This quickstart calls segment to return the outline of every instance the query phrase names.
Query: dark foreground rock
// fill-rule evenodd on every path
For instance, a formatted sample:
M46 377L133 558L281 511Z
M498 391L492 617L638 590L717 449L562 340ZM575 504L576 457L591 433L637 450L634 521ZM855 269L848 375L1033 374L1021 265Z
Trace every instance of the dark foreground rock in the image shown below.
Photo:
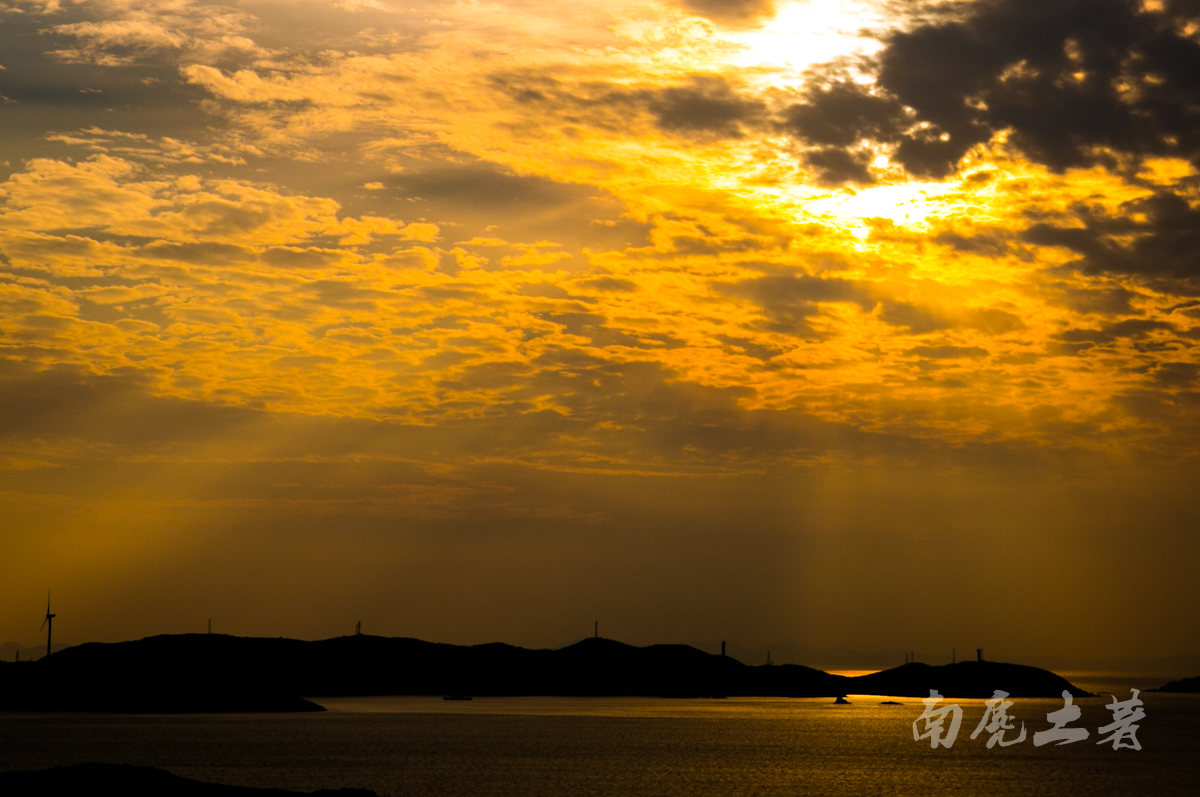
M1159 692L1188 693L1196 694L1200 692L1200 676L1182 679L1169 682L1158 689Z
M0 773L0 794L26 794L43 793L65 797L106 793L132 797L283 797L287 795L309 794L325 797L377 797L375 792L364 789L325 789L312 792L296 792L278 789L264 789L207 783L179 776L161 769L120 764L84 763L38 771L12 771Z

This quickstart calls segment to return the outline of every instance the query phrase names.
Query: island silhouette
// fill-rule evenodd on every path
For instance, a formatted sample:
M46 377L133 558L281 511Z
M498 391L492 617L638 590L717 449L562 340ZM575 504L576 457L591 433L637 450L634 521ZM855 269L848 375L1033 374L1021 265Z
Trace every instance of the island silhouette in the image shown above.
M1162 692L1185 693L1189 693L1193 694L1200 693L1200 676L1197 676L1168 682L1156 691Z
M500 643L463 646L360 634L318 641L205 634L155 636L130 642L81 644L34 662L0 662L0 710L87 710L144 713L324 710L301 696L437 695L458 697L477 696L837 697L853 694L928 697L932 688L947 698L989 698L999 689L1014 697L1059 697L1065 689L1077 698L1091 695L1051 672L1033 667L974 660L941 666L912 663L868 675L848 677L794 664L749 666L730 657L710 654L686 645L634 646L596 636L559 649L527 649Z

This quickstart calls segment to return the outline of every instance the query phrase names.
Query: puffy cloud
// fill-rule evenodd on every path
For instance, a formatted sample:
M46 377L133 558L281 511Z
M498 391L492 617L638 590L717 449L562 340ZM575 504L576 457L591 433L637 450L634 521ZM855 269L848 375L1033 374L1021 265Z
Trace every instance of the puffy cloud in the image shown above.
M50 51L50 55L64 62L93 64L111 67L141 63L171 51L186 59L215 60L231 54L253 57L266 56L268 52L241 34L252 17L228 6L188 0L160 3L140 1L86 0L66 7L46 7L41 12L56 20L63 11L72 17L85 17L80 21L56 23L45 29L61 40L72 41L74 45Z
M787 112L789 129L818 146L830 179L865 179L865 168L854 169L853 146L866 139L894 145L894 158L915 175L941 177L954 172L964 154L1004 131L1025 155L1058 171L1131 157L1178 156L1194 160L1200 158L1200 138L1196 138L1196 72L1200 64L1200 44L1190 32L1194 10L1186 1L1148 5L1136 0L1071 1L1047 5L1028 0L987 0L961 8L953 4L943 18L891 34L878 58L879 68L874 88L841 80L825 90L814 91Z
M13 229L31 229L50 230L106 226L113 221L146 218L161 204L157 196L159 186L125 179L139 170L135 164L106 156L97 156L83 163L74 165L55 160L39 159L30 163L26 170L13 174L0 188L4 193L3 217L5 225Z

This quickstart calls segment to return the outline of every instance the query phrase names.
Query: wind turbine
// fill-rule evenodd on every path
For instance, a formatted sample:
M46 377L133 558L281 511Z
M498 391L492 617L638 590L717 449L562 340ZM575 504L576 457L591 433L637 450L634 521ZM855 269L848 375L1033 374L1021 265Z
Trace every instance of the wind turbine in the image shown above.
M47 629L47 651L46 656L49 657L51 653L52 621L56 615L50 612L50 595L48 591L48 598L47 609L45 619L42 627Z

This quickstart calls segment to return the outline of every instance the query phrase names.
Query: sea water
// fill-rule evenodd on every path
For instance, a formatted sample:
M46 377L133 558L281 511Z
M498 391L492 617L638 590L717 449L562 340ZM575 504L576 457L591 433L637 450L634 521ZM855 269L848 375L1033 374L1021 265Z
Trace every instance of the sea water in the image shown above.
M329 711L312 714L154 716L0 713L0 770L33 769L86 761L144 764L208 782L309 791L321 788L363 787L387 797L408 795L556 797L560 795L691 797L702 795L947 795L1152 795L1166 797L1200 794L1200 696L1142 693L1146 714L1137 732L1141 751L1098 745L1098 728L1112 721L1108 696L1075 700L1084 713L1072 726L1088 728L1089 739L1068 745L1033 747L1032 734L1049 726L1044 715L1062 707L1062 699L1017 699L1009 710L1018 728L1025 722L1028 739L1007 748L985 746L988 733L969 739L984 712L983 700L957 700L965 715L953 748L935 750L913 739L912 724L925 708L919 700L862 696L850 696L851 706L833 705L830 699L477 698L468 702L443 701L440 697L316 698ZM1125 683L1110 678L1106 684L1122 699L1130 697ZM1095 690L1097 685L1080 678L1076 684Z

